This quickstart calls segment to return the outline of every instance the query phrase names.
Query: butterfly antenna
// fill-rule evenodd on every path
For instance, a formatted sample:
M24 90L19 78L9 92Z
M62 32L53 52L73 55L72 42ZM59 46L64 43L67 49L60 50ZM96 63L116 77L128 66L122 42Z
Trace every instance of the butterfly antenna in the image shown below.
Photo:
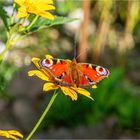
M77 52L77 44L76 46L77 40L77 32L74 37L74 57L76 60Z
M77 36L75 34L74 43L74 57L76 60L77 50L77 45L76 44Z
M76 57L74 58L77 59L84 53L87 52L88 48L85 49L81 52L83 53L81 53Z
M74 59L77 59L84 53L87 52L88 48L84 49L82 52L82 53L80 53L77 57L77 47L76 43L77 39L77 35L76 33L74 40Z

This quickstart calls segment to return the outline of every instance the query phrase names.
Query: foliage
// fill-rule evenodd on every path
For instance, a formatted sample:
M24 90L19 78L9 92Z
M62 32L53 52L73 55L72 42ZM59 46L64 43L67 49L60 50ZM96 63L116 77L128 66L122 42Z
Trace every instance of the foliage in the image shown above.
M0 66L0 99L1 97L5 99L10 97L12 96L8 94L7 91L8 86L10 82L13 77L15 72L17 71L17 67L14 65L10 63L6 62L7 63L2 63Z
M98 94L95 94L95 100L98 100L98 102L96 102L92 109L93 114L89 115L88 121L90 122L94 122L105 119L107 116L111 116L112 117L117 121L117 125L121 126L122 127L136 127L136 123L134 122L138 122L140 118L139 107L138 107L140 103L139 104L138 89L140 89L131 84L126 80L124 78L124 73L122 69L116 69L112 71L111 72L112 76L110 76L110 79L104 82L96 89ZM140 124L137 124L139 128L140 126ZM94 118L93 116L94 114Z
M119 68L120 69L112 69L110 78L109 78L105 80L100 84L98 84L98 88L91 91L92 95L92 96L95 100L94 102L87 99L81 96L79 96L79 98L77 102L72 102L61 93L60 94L57 98L59 99L55 101L53 108L48 115L47 121L47 125L45 122L42 126L42 129L43 128L47 126L51 126L55 125L56 126L74 126L83 123L87 124L91 124L99 122L104 120L109 116L113 118L117 123L115 124L119 127L128 127L126 128L140 127L140 124L138 123L140 119L140 114L139 110L140 102L139 104L138 90L135 86L131 84L126 80L124 78L124 70Z
M60 1L57 3L57 7L56 12L60 15L66 15L72 11L76 9L81 7L82 3L82 1L76 1L75 3L75 0L63 0L65 1Z
M38 7L34 1L30 2L29 0L28 2L22 1L17 1L15 0L13 4L13 6L12 15L10 16L9 17L1 2L0 5L0 16L4 24L7 31L6 36L7 34L7 39L5 47L3 51L1 52L0 57L0 62L2 62L3 58L4 57L6 52L8 51L10 47L15 45L23 38L29 34L33 33L31 32L36 32L40 29L47 27L50 27L54 25L58 25L63 24L74 20L76 20L68 17L62 17L56 16L55 18L54 14L50 14L52 13L48 11L50 10L54 10L55 8L54 4L53 6L53 1L51 1L51 6L48 0L48 3L46 3L44 1L40 1L40 5ZM15 18L14 13L15 9L17 12L16 16ZM27 25L24 23L28 22L28 24ZM23 10L24 8L24 12ZM47 12L46 10L47 8Z
M30 29L31 30L26 31L30 33L31 32L36 31L43 28L47 27L51 27L51 26L63 24L69 22L76 20L76 18L70 18L66 17L56 16L54 21L47 20L45 19L40 17Z
M75 127L81 124L89 124L87 125L98 123L110 118L115 121L116 127L123 128L140 128L140 112L139 110L140 102L139 96L140 92L139 81L132 84L126 77L126 71L131 74L130 70L139 71L140 47L140 14L139 16L140 8L140 1L111 1L110 5L108 1L104 0L105 1L91 1L89 25L90 31L88 29L89 37L89 50L88 58L96 57L97 53L99 53L98 57L103 58L102 61L111 65L112 69L109 78L98 84L97 83L98 88L93 90L87 89L91 92L92 96L95 100L91 101L80 94L77 102L71 102L71 100L60 92L52 107L51 111L48 113L46 121L42 124L41 129L48 127L68 126ZM7 40L12 40L7 46L10 55L13 50L18 50L16 53L22 61L22 56L24 59L29 58L29 62L32 56L43 56L49 52L53 55L62 58L70 58L73 54L73 45L74 35L68 31L74 28L74 26L68 25L68 27L57 28L57 26L63 24L76 20L75 18L70 18L66 16L74 12L75 16L77 9L82 8L82 1L69 0L55 1L56 11L51 11L51 13L56 15L53 21L46 19L42 17L38 17L34 14L30 14L27 18L27 24L23 19L15 20L15 17L9 16L4 6L9 6L10 2L3 0L0 1L0 40L3 44ZM18 68L14 65L15 61L11 64L6 61L0 64L0 98L8 99L12 96L7 91L8 86ZM46 106L52 94L44 94L43 98ZM19 5L14 5L14 11L18 12ZM11 48L24 38L16 47L18 48ZM130 69L124 69L126 64L132 68ZM131 57L125 55L129 52ZM86 48L80 55L85 53ZM21 47L25 44L26 48ZM77 30L75 30L75 34L77 34ZM119 68L115 68L116 64ZM79 42L74 43L76 44L80 44ZM17 53L20 49L20 54ZM129 74L129 79L132 80ZM122 63L124 65L117 65ZM0 58L3 59L4 55ZM73 23L77 26L77 23ZM56 28L52 28L54 25ZM81 31L81 28L77 29Z
M1 3L0 4L0 16L7 30L9 29L8 24L8 18L9 18L7 13L4 9Z

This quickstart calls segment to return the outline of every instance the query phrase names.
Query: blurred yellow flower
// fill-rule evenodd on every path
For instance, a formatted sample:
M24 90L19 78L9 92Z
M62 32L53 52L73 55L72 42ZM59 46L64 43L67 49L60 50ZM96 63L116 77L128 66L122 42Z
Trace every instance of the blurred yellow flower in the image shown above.
M14 0L15 4L16 3L20 6L18 10L17 17L18 18L20 18L27 17L29 13L35 14L39 16L41 16L48 19L52 20L54 19L54 15L53 15L49 12L47 11L52 10L56 9L55 8L55 6L53 4L53 0Z
M7 130L9 131L4 130L0 130L0 136L8 138L14 140L19 140L19 138L23 138L23 135L19 132L15 130Z
M33 76L35 75L46 82L43 87L43 91L47 91L56 89L60 88L64 94L70 96L72 100L77 100L78 96L77 98L77 92L84 95L85 96L93 100L93 99L90 95L90 93L86 90L82 88L76 87L74 87L70 86L72 87L63 86L56 84L56 82L52 80L50 76L47 72L47 71L42 68L41 68L39 63L40 59L38 58L32 58L32 61L38 69L39 70L32 70L28 72L28 76ZM52 56L48 55L46 55L46 58L52 58ZM96 88L96 86L91 87L94 88Z

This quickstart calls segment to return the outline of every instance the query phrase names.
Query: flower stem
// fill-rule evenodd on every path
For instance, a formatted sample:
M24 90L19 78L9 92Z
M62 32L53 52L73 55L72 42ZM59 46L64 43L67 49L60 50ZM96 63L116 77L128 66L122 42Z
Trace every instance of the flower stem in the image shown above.
M39 15L35 16L33 20L31 22L27 27L26 30L29 30L34 23L35 23L39 16L37 16Z
M0 63L1 63L5 55L5 54L12 45L14 45L14 43L12 42L14 38L13 35L15 32L16 34L16 31L20 22L21 19L19 19L15 25L10 29L11 30L7 32L7 38L8 38L4 49L0 55Z
M25 17L19 27L17 32L19 33L25 30L24 24L27 20L29 16L30 15L26 16L26 19Z
M6 45L3 51L0 55L0 63L1 63L5 55L5 54L10 47L11 43L10 45L10 39L8 39L8 42L7 40Z
M33 135L37 129L38 128L45 117L46 115L53 103L58 94L58 93L56 89L50 101L42 115L35 126L34 127L28 136L25 140L30 140L30 139Z

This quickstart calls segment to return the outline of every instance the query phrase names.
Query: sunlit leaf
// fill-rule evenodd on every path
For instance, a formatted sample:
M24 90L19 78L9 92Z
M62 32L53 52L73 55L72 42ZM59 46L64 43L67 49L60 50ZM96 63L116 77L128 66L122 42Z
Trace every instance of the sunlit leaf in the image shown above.
M41 17L37 20L35 24L27 31L30 32L34 32L40 29L53 26L56 25L65 24L63 23L71 22L75 20L77 20L77 18L73 18L65 17L56 16L54 20L53 21L46 19L45 19Z

